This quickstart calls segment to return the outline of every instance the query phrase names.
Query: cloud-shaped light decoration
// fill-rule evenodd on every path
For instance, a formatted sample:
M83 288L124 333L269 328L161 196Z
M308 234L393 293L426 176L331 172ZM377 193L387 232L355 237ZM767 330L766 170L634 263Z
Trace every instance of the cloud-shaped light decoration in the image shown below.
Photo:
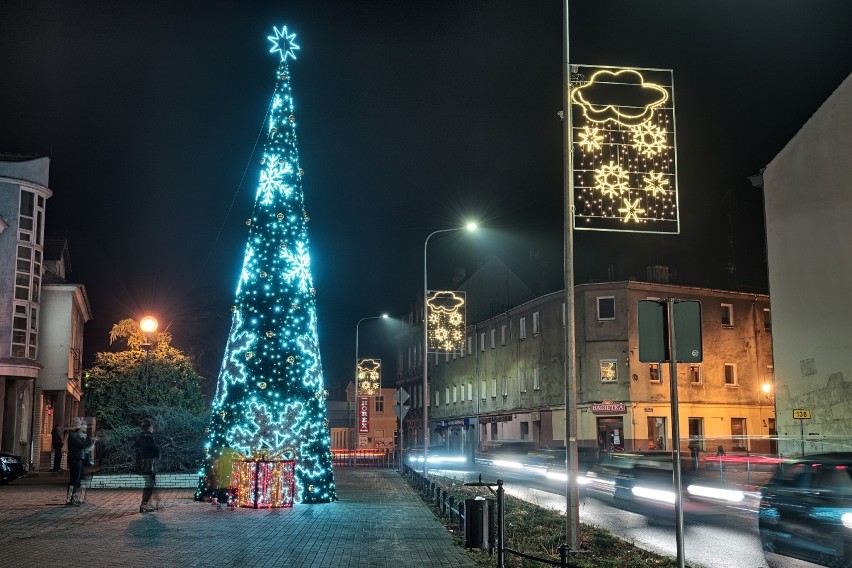
M616 71L602 70L595 73L587 83L573 90L572 95L573 101L581 106L587 118L592 121L602 123L611 121L628 126L638 126L652 118L654 111L668 100L668 93L662 86L646 81L640 72L632 69L624 69Z
M358 387L359 393L368 396L374 396L380 387L381 381L381 359L359 359L356 368L356 375L358 383Z

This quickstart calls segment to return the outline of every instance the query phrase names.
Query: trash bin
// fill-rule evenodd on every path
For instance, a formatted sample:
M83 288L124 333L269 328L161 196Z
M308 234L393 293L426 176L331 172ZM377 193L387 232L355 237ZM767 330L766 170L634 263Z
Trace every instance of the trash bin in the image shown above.
M465 499L465 548L471 548L486 549L491 553L494 546L494 533L493 529L494 521L494 512L496 508L494 499L489 499L478 498L474 499Z

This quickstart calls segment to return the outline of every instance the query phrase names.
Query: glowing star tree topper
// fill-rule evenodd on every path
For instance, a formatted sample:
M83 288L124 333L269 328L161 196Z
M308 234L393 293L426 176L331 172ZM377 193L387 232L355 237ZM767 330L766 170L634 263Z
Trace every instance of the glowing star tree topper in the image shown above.
M249 233L234 303L232 324L212 406L212 416L205 448L209 462L201 477L196 497L212 496L243 502L239 479L230 480L231 472L242 470L232 462L275 463L295 459L295 502L318 503L336 499L331 457L324 385L318 339L315 291L312 279L302 178L296 132L297 123L288 63L299 49L294 34L285 27L273 28L271 52L280 55L263 151L259 161L260 172L253 214L246 222ZM267 476L283 475L281 467L255 467ZM271 487L286 487L287 479L263 479Z

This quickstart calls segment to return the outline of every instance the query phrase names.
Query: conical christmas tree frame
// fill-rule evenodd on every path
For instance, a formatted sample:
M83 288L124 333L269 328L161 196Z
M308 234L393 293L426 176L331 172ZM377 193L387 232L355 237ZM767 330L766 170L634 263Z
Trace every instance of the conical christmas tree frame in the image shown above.
M296 502L313 503L328 502L336 499L326 409L326 399L318 339L315 294L310 267L306 214L296 134L297 125L288 62L299 48L285 26L273 31L271 52L280 55L274 92L268 114L267 135L260 161L260 178L252 217L246 221L249 234L234 304L232 325L218 380L205 448L208 460L196 496L226 498L233 461L295 459Z

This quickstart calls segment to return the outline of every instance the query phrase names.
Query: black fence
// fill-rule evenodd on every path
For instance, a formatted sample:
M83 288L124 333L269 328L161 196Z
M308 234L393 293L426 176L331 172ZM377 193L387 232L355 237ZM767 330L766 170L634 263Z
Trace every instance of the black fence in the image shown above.
M420 494L425 501L434 504L441 514L447 518L448 525L457 526L462 533L467 535L466 522L465 499L456 497L447 490L429 479L408 465L404 465L402 472L409 482ZM503 485L502 479L493 484L483 483L477 483L472 485L491 486L497 487L497 492L492 492L497 498L497 513L496 526L492 525L487 528L492 533L485 539L494 547L488 549L490 555L496 548L497 555L496 562L497 568L504 568L505 564L504 560L506 552L520 557L563 568L576 568L569 561L569 547L565 544L559 545L559 553L560 559L558 561L526 554L506 547L503 528L505 507Z

